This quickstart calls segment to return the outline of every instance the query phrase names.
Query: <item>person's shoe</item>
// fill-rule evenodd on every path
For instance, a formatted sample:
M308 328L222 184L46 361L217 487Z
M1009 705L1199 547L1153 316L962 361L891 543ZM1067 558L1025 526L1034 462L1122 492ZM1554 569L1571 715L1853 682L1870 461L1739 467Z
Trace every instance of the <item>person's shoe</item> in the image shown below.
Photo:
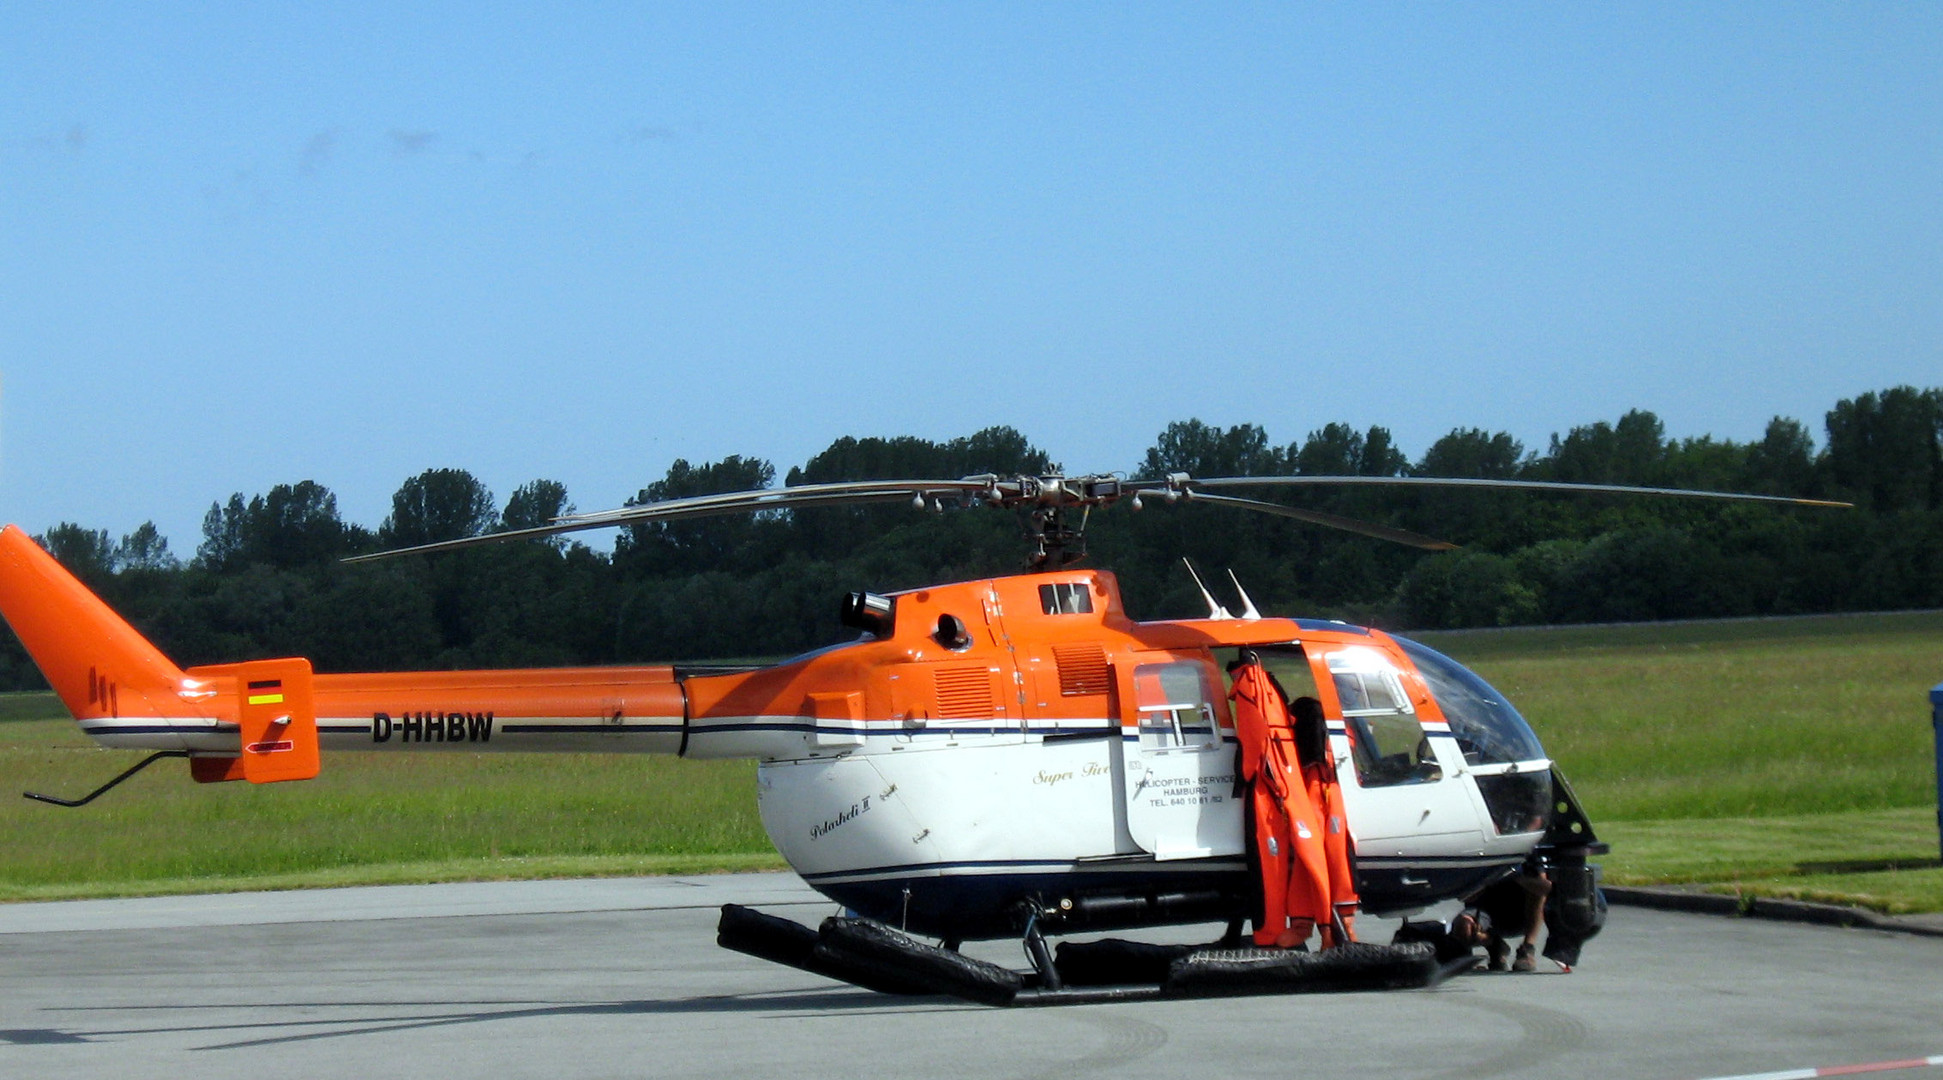
M1520 944L1516 952L1516 958L1512 964L1512 971L1526 973L1534 972L1536 968L1534 947L1531 943Z
M1486 942L1486 950L1489 958L1488 969L1495 972L1502 972L1508 970L1507 958L1510 952L1509 945L1500 939L1492 938Z

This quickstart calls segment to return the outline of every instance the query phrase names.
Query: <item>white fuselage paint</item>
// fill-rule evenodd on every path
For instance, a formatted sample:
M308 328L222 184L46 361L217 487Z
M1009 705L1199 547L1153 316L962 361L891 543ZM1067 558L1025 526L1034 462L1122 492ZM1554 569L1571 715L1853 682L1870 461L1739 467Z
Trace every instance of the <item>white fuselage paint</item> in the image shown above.
M819 884L893 878L994 875L1070 870L1096 860L1126 860L1126 869L1204 859L1238 867L1244 860L1246 799L1235 797L1233 737L1202 754L1152 754L1114 728L1109 736L1087 738L933 730L863 740L862 746L761 761L758 803L765 828L779 851L799 873ZM1356 780L1347 739L1339 730L1332 738L1359 860L1373 866L1500 866L1523 859L1543 834L1499 834L1453 740L1430 739L1445 778L1440 781L1365 789ZM691 732L691 755L702 740Z
M492 717L483 738L476 717L464 725L419 723L408 731L402 713L386 727L369 716L318 718L325 750L433 750L682 754L694 758L758 758L759 813L773 844L794 869L818 885L885 878L1068 872L1098 862L1129 874L1195 865L1233 869L1244 864L1246 800L1235 795L1233 731L1201 749L1148 750L1109 718L1022 730L1015 720L931 721L919 728L788 716L714 717L685 722L681 717L632 717L604 724L584 717ZM1444 724L1424 725L1444 777L1439 781L1364 789L1349 764L1350 745L1338 722L1331 737L1360 866L1403 870L1429 863L1450 867L1507 865L1529 853L1542 834L1497 835L1477 785ZM87 732L104 746L234 753L236 725L210 720L124 717L84 721Z

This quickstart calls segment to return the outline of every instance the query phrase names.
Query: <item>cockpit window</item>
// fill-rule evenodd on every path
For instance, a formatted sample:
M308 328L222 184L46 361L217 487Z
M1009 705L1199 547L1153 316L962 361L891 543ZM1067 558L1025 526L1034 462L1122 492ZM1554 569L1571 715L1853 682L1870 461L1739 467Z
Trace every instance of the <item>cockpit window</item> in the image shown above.
M1399 784L1433 782L1443 776L1423 729L1403 689L1396 668L1375 648L1351 647L1328 653L1323 658L1336 692L1350 738L1359 785L1366 788Z
M1532 729L1506 698L1468 668L1420 643L1399 637L1394 639L1404 648L1425 680L1442 711L1468 764L1484 764L1535 761L1544 758L1544 751Z

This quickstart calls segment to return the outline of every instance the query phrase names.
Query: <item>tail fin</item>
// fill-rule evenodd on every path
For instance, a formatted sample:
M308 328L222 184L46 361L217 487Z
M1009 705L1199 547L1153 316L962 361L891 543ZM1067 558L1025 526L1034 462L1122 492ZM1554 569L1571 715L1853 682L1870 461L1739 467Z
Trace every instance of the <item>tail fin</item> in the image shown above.
M0 530L0 610L59 697L77 720L126 716L157 717L198 717L207 715L182 693L189 688L182 671L14 524Z
M199 782L244 779L257 783L308 778L320 771L310 665L303 659L262 660L182 671L17 527L9 525L0 531L0 611L71 713L97 742L117 747L192 751L191 773Z

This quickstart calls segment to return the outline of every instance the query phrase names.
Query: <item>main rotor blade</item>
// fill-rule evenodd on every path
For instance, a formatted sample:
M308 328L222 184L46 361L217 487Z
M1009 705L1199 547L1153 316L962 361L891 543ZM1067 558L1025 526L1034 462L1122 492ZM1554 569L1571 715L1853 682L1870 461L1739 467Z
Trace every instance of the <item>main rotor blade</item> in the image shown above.
M1805 498L1703 490L1544 481L1462 478L1313 475L1295 476L1225 477L1204 479L1184 478L1180 483L1189 488L1263 486L1296 487L1323 486L1381 486L1521 490L1569 493L1602 493L1696 498L1852 509L1853 503ZM1168 487L1167 481L1141 482L1141 488L1149 490Z
M665 500L561 518L560 522L592 527L719 513L749 512L806 505L844 505L953 494L982 493L1004 485L991 478L979 477L951 481L931 480L869 480L758 489Z
M1189 502L1228 506L1281 516L1372 538L1395 542L1431 551L1455 550L1460 545L1421 534L1327 513L1270 502L1194 491L1188 498Z
M945 497L1010 509L1034 507L1054 515L1067 508L1103 506L1133 494L1158 494L1170 500L1182 497L1255 510L1431 550L1447 550L1455 546L1428 536L1325 513L1210 492L1211 488L1359 486L1490 489L1662 496L1847 508L1853 504L1823 500L1712 491L1541 481L1464 478L1334 476L1273 476L1194 478L1180 473L1158 480L1122 481L1112 474L1002 477L990 473L953 480L916 479L846 481L693 496L558 518L550 525L463 538L347 558L344 562L362 562L408 554L440 552L511 540L547 537L598 528L782 509L887 503L902 500L934 506Z
M985 476L952 481L861 481L760 489L680 498L561 518L548 525L461 538L349 557L343 562L360 563L413 554L436 553L514 540L549 537L566 533L625 525L805 507L873 504L923 499L929 501L943 495L981 494L1005 485Z
M350 564L378 561L414 554L436 553L516 540L542 538L603 527L601 523L587 524L559 524L484 534L345 557L339 561Z

